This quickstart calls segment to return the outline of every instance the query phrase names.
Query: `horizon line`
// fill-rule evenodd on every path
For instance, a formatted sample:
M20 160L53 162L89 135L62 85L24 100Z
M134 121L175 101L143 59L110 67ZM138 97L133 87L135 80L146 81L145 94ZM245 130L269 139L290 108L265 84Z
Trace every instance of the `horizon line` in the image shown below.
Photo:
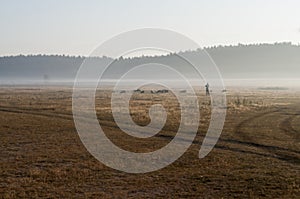
M260 43L244 43L230 44L220 45L222 44L207 46L196 49L191 49L181 50L178 52L164 54L150 55L146 55L127 57L126 56L116 57L115 58L104 55L100 56L79 55L65 54L48 54L42 53L44 54L39 53L25 54L20 53L20 54L0 55L0 58L18 57L22 56L26 57L43 56L55 56L71 58L103 58L118 59L122 57L125 59L139 58L146 57L154 57L167 56L172 54L183 53L194 51L196 51L200 49L210 49L222 47L224 48L229 47L249 46L269 45L289 45L298 47L300 46L300 42L296 43L289 41L283 41L279 42L274 42L270 43L266 42Z

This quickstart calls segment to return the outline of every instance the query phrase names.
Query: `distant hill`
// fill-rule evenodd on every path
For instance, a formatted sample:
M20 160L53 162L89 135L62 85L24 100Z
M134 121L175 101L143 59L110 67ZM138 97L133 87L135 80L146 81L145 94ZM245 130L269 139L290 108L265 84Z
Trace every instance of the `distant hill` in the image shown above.
M240 45L234 46L220 46L204 48L209 54L218 66L224 78L300 78L300 46L289 43L276 43L274 44ZM54 55L35 55L25 56L22 55L18 56L12 56L0 57L0 81L34 80L39 81L57 81L61 80L72 81L76 75L76 72L86 57L77 57ZM194 72L190 68L187 63L174 54L152 57L122 58L116 59L109 70L106 78L112 78L116 77L134 66L147 63L162 63L174 67L180 71L184 71L191 74ZM112 58L104 57L87 58L94 67L102 67L114 60ZM203 49L197 49L199 50L182 52L177 54L192 57L198 52ZM158 75L156 74L148 74L151 75Z
M230 77L237 78L241 77L250 78L300 78L300 45L293 45L290 43L277 43L275 44L268 44L246 45L231 46L221 47L223 46L208 48L206 49L211 56L217 64L225 77Z

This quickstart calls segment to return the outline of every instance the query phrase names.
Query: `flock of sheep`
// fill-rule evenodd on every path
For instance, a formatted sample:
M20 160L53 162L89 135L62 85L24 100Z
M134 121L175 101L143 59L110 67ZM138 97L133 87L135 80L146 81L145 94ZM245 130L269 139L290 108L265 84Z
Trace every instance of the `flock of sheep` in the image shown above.
M165 89L153 90L145 90L137 89L132 92L137 93L145 93L158 94L169 93L169 90ZM118 91L116 92L122 93L126 93L126 90L120 90L122 91ZM185 93L188 91L184 90L181 90L180 93Z

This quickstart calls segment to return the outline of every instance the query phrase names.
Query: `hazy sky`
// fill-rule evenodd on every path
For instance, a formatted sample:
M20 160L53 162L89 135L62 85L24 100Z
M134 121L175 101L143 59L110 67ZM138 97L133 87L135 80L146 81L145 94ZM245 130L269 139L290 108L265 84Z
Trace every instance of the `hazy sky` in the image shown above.
M225 44L251 43L291 41L296 44L300 42L300 0L294 0L187 0L105 0L42 0L0 0L0 55L31 54L56 54L87 55L102 42L121 32L144 27L167 28L182 33L189 37L203 46Z

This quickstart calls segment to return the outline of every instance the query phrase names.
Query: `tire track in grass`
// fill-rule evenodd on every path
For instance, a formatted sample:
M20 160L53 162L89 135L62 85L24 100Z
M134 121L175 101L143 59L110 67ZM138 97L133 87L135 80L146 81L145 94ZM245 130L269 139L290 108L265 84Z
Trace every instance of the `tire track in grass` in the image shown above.
M299 114L300 116L299 112L298 114L294 114L291 116L285 119L279 124L279 128L283 131L292 136L299 142L300 140L300 135L298 131L294 129L292 125L292 122Z
M242 128L247 124L270 114L279 113L282 109L278 109L266 112L260 113L244 120L237 125L234 131L239 137L242 137L242 141L238 140L234 140L224 139L220 138L220 141L246 146L252 146L257 148L262 149L273 155L269 156L264 154L252 151L241 149L229 147L225 147L216 145L215 147L222 150L227 150L231 151L251 154L260 155L264 157L270 157L288 161L288 162L295 159L297 163L300 163L300 159L298 157L285 155L287 153L300 154L300 151L288 149L276 146L271 146L257 143L252 141L252 139L243 132ZM73 121L73 114L57 113L50 113L46 111L42 112L42 111L47 109L40 109L34 111L30 111L30 109L26 108L18 108L6 107L0 106L0 111L3 112L13 113L20 114L26 114L34 116L40 116L53 118L57 118L65 120ZM104 120L100 119L106 127L118 128L113 121L109 120ZM163 139L172 140L175 136L161 135L155 135L155 136ZM202 143L194 140L193 144L200 144ZM86 119L88 123L88 118L83 118ZM282 154L283 150L285 154ZM284 130L287 131L287 129Z
M256 121L263 121L264 116L265 117L274 117L274 114L281 114L277 117L282 117L282 115L284 115L289 112L288 111L292 112L294 110L283 108L277 108L274 110L265 112L257 114L246 119L240 122L236 127L234 131L234 135L235 134L243 140L243 142L248 143L246 145L255 147L259 149L261 149L273 155L274 158L294 164L298 164L300 163L300 159L299 152L295 150L290 150L288 149L275 146L263 145L258 143L250 136L243 130L244 127ZM290 123L290 122L295 115L285 119L281 122L279 124L279 129L285 133L286 133L290 134L290 130L294 130L293 129L291 125L286 127L286 125L285 125L283 130L283 124L287 123L286 122ZM277 126L278 125L274 126L274 125L270 127L273 128Z

